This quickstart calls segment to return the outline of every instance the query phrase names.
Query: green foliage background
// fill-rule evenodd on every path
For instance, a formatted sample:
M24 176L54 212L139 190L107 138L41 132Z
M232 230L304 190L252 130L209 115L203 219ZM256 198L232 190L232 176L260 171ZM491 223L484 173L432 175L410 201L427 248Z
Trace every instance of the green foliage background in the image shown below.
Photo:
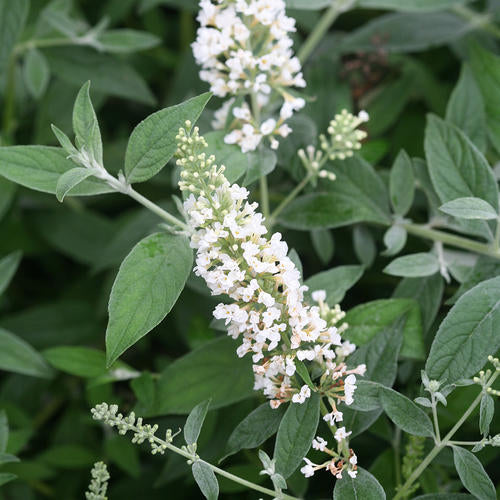
M86 198L68 197L62 205L51 195L17 186L0 176L0 319L0 348L12 344L11 334L31 345L40 355L21 345L24 364L9 363L5 349L0 387L0 452L17 455L21 461L0 465L0 482L11 473L18 477L0 489L1 499L82 498L94 460L106 460L111 472L109 498L201 498L185 461L178 456L154 457L125 438L106 431L90 419L89 408L102 401L114 402L164 427L181 428L190 409L208 397L213 399L198 443L206 459L214 463L229 450L235 453L224 462L225 468L257 482L264 482L256 450L225 449L231 431L264 400L252 390L251 361L234 356L235 345L210 321L215 301L192 275L170 314L111 367L106 369L104 334L106 330L108 297L120 264L139 239L158 231L158 217L118 193ZM280 201L303 176L295 150L310 143L340 109L367 109L371 118L366 128L370 137L360 153L367 163L350 160L337 166L338 185L334 183L329 194L346 204L366 206L365 212L339 220L330 199L301 197L280 218L286 242L299 254L306 279L335 266L337 274L322 277L325 283L333 284L351 325L350 338L366 342L401 317L405 319L395 388L411 399L419 396L420 370L440 322L458 297L478 282L500 275L499 261L482 256L474 268L460 260L449 268L455 280L448 284L438 275L400 279L408 273L392 269L392 275L382 273L407 235L392 234L391 249L383 255L385 226L391 223L387 193L390 176L395 175L391 199L395 213L405 217L413 187L403 182L414 174L418 188L411 209L412 220L424 222L436 195L421 167L426 153L432 177L432 151L444 152L436 137L450 133L438 118L429 118L434 131L424 140L428 112L459 125L493 166L499 159L498 116L483 95L500 96L500 73L474 83L474 77L493 65L479 45L498 53L498 39L486 30L472 30L471 23L449 12L393 13L377 8L384 3L366 0L356 9L342 15L305 65L306 92L314 98L293 121L294 134L278 149L278 166L269 177L272 204ZM77 0L70 11L72 19L86 20L92 27L106 16L112 28L129 28L151 34L144 43L152 47L129 53L78 46L41 47L20 52L10 73L6 39L0 42L0 89L3 118L1 145L29 144L56 145L50 123L69 133L74 99L81 85L91 79L92 98L100 123L106 167L114 174L123 166L128 137L135 126L149 114L205 92L189 48L195 34L196 2L168 0ZM364 433L352 440L362 466L377 478L391 498L408 438L377 412ZM462 491L450 449L445 449L420 478L421 493ZM137 189L148 198L175 211L171 195L177 193L177 174L172 163ZM32 0L17 46L48 28L44 20L48 6L62 13L69 2ZM333 489L334 479L323 473L308 482L297 472L288 479L293 493L316 499ZM478 392L469 386L453 393L439 415L444 429L451 427ZM298 22L297 47L322 14L322 10L290 11ZM500 460L495 448L486 448L477 454L496 486L500 484ZM256 494L221 479L221 498L257 498ZM429 243L409 234L403 254L427 252ZM477 411L463 429L461 439L477 439ZM491 19L500 18L497 1L474 3L490 12ZM208 131L214 100L198 120L202 131ZM227 162L246 171L249 159L235 153ZM0 27L9 15L10 1L0 1ZM466 228L476 235L488 230L486 221ZM485 182L484 192L474 192L497 208ZM499 419L493 422L491 434L500 433ZM390 369L383 362L377 369L379 375ZM268 440L263 447L272 455L273 444ZM461 61L476 50L468 66ZM448 199L469 195L454 192ZM289 2L299 8L302 1Z

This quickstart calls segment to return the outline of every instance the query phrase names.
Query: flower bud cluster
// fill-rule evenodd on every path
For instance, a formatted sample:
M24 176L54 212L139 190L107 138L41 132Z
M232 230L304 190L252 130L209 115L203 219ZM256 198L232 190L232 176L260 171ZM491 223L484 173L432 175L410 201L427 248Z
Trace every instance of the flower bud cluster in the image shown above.
M328 138L322 133L319 138L321 147L330 160L338 159L342 160L353 155L355 151L361 149L361 141L366 138L367 134L365 131L357 129L361 124L368 121L369 115L364 111L360 111L357 116L350 113L344 109L341 113L336 115L327 128Z
M297 363L307 362L314 366L319 380L317 390L334 402L352 403L356 379L354 373L364 374L364 364L352 370L347 368L344 360L356 347L349 342L342 340L340 333L346 328L335 324L344 317L338 306L331 310L324 301L325 292L315 293L318 305L306 305L303 294L308 288L301 283L301 275L289 257L287 244L281 239L281 234L275 232L269 239L262 215L257 210L257 203L249 203L247 190L235 184L231 186L223 174L223 169L214 165L213 160L202 155L205 142L195 127L192 131L181 129L178 135L178 164L182 167L180 189L189 193L183 207L194 231L191 237L191 246L197 251L195 273L204 279L213 295L228 295L232 300L230 304L219 303L214 310L214 317L225 322L230 336L242 340L236 352L240 358L248 353L252 356L256 390L262 390L274 409L284 402L304 403L311 394L311 387L303 383L296 373Z
M210 84L211 91L218 97L237 96L225 102L215 116L214 126L223 129L228 121L232 131L225 138L226 142L239 144L244 152L254 150L264 137L269 137L273 148L279 147L275 136L286 137L291 130L284 122L305 105L305 100L285 90L290 87L306 87L298 58L293 55L290 33L295 31L295 20L285 15L285 2L281 0L201 0L197 19L200 24L196 40L192 45L195 60L201 67L200 78ZM278 120L266 115L261 123L256 108L251 110L244 96L254 96L252 107L264 108L268 104L282 100Z
M158 425L143 424L143 420L140 416L137 420L133 411L128 416L124 416L122 413L118 413L118 406L114 404L109 405L104 402L91 409L92 416L96 420L101 420L106 424L112 427L116 427L120 435L125 435L129 430L134 433L132 443L141 444L145 441L149 442L151 446L151 451L153 455L158 453L163 454L167 448L167 444L171 443L173 439L172 431L169 428L166 432L165 440L158 439L155 435L158 429Z
M107 500L106 492L107 492L108 483L107 483L110 477L106 465L102 462L96 462L93 467L91 471L91 475L92 479L87 492L85 494L86 500Z

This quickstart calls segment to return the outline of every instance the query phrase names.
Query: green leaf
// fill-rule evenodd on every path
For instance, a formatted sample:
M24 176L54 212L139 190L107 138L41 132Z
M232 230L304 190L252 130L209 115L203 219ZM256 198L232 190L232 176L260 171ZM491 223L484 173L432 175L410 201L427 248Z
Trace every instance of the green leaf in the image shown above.
M266 401L244 418L236 427L231 434L227 442L224 458L234 454L243 449L249 449L256 448L262 444L269 438L274 435L277 431L285 411L284 404L276 409L272 409Z
M433 437L433 427L431 421L425 412L409 399L403 395L391 389L381 386L379 392L379 397L383 408L388 417L400 428L405 432L414 435L426 437Z
M239 146L232 144L227 144L223 141L226 134L224 131L213 131L204 135L208 145L206 152L215 156L218 165L223 165L227 168L223 173L230 183L236 182L239 179L247 172L249 165L250 155L242 153L241 149Z
M390 224L387 190L382 180L369 164L359 157L353 157L340 161L332 162L332 170L337 176L335 182L328 181L325 185L326 192L307 194L296 199L288 205L279 217L280 222L287 227L294 229L305 230L339 227L362 221L373 222L384 224Z
M2 348L0 352L0 369L16 373L44 378L51 378L53 373L40 354L29 344L15 335L0 327L0 344Z
M432 344L429 356L426 363L426 372L430 378L449 383L472 376L481 369L490 354L495 353L500 347L500 338L498 334L496 325L500 324L500 276L481 283L462 295L451 309L440 326Z
M330 0L286 0L286 7L290 9L307 10L319 10L324 8L330 6Z
M211 408L216 409L244 399L254 394L253 389L252 363L250 357L238 358L236 352L237 345L233 339L223 336L206 343L199 348L174 361L163 372L158 382L158 390L157 399L159 403L155 413L159 415L168 414L186 414L197 404L211 397Z
M143 239L133 248L120 267L111 292L109 303L109 321L106 333L106 348L108 364L112 363L127 349L135 343L163 320L173 306L184 287L192 267L192 252L186 237L162 233L157 233Z
M17 270L21 260L22 254L20 251L16 251L0 259L0 295L6 290L10 283L13 277Z
M7 415L3 408L0 412L0 452L3 453L7 448L9 437L9 429Z
M0 73L5 75L5 69L12 51L24 27L28 15L29 7L29 0L21 0L13 2L10 0L0 0Z
M496 98L500 85L500 56L487 51L478 44L474 42L469 48L469 61L473 74L483 98L486 115L486 119L488 135L491 143L496 150L500 153L500 104Z
M186 120L190 120L194 125L211 96L211 93L205 93L174 106L163 109L149 116L135 127L130 137L126 150L124 171L127 179L130 183L145 181L157 174L166 164L175 153L177 146L176 137L180 127L185 126Z
M16 474L10 473L0 473L0 486L1 486L11 481L16 479L18 477Z
M399 318L406 316L403 331L403 343L401 351L401 356L410 358L423 359L425 355L421 316L417 303L411 299L381 299L362 304L351 309L346 313L345 320L349 326L344 335L349 340L360 346L372 340L378 333L392 325Z
M426 277L414 278L405 278L400 281L393 294L393 298L410 298L415 300L419 304L422 317L423 331L424 333L428 331L434 320L440 307L444 288L443 278L438 274Z
M488 202L497 212L498 208L498 187L492 171L483 155L463 132L433 115L429 115L426 129L425 144L425 150L431 179L434 187L442 203L465 197L476 197ZM466 229L487 236L491 237L491 231L487 223L483 221L459 221L460 225Z
M383 488L374 476L364 469L358 466L358 474L356 478L352 478L346 473L344 473L342 479L336 481L333 496L334 500L386 500L386 495Z
M74 168L75 164L71 160L67 159L65 151L61 148L42 146L10 146L8 147L0 147L0 175L16 183L34 190L55 194L59 177L67 171ZM84 181L69 192L70 195L77 196L92 195L111 192L111 188L98 179L91 178Z
M129 53L148 49L156 46L161 43L161 39L154 35L148 32L129 29L114 29L112 30L108 30L102 33L97 37L97 41L101 49L106 52L117 53Z
M92 104L90 96L90 81L87 81L81 88L78 93L74 105L72 118L76 144L79 149L83 148L99 165L103 165L103 156L102 141L97 117Z
M198 460L193 463L192 468L193 477L204 496L207 500L217 500L219 493L219 487L217 479L214 472L207 463L200 460Z
M489 220L496 219L498 215L491 205L487 202L479 198L471 197L463 197L452 200L442 205L439 209L446 214L459 218L466 219L476 219Z
M102 53L89 48L71 46L73 47L56 47L44 50L53 73L58 75L65 82L81 87L86 81L91 80L94 91L131 100L149 105L154 105L156 100L143 78L125 61L111 54Z
M63 149L70 155L74 155L78 154L78 150L74 146L69 138L66 134L53 124L51 124L51 128L58 141Z
M403 53L419 51L446 44L462 37L475 28L471 24L454 14L449 12L411 13L403 12L399 13L391 13L377 17L343 38L340 47L343 53L361 51L368 51L373 49L373 41L374 37L384 36L383 46L385 51L390 52Z
M0 466L3 464L7 463L18 462L20 461L19 458L14 455L0 452Z
M32 48L25 57L24 66L24 79L27 88L31 95L37 99L42 96L46 89L50 78L50 70L46 59L44 55L36 49Z
M69 191L78 185L86 179L92 175L92 171L87 168L78 167L70 170L64 173L59 179L56 186L56 196L58 201L62 202Z
M325 266L332 258L334 253L334 240L330 230L319 229L317 230L311 231L311 239L316 253L320 259Z
M88 378L92 378L97 377L106 373L106 360L105 353L99 350L86 347L74 346L58 346L43 351L43 355L48 362L55 368L64 372L81 377Z
M460 478L463 484L468 491L480 500L496 500L497 497L493 483L486 473L479 459L471 452L461 447L453 446L453 455L454 463Z
M9 209L14 198L17 189L17 185L0 176L0 221Z
M431 276L439 271L439 263L436 256L434 254L426 253L416 253L397 258L384 268L383 272L394 276L411 277Z
M364 225L356 225L353 229L353 244L355 253L360 262L367 267L371 266L376 256L377 250L373 236L370 230Z
M277 162L277 157L275 152L267 148L262 147L254 152L247 153L248 162L248 166L245 177L242 183L244 186L248 186L262 177L267 175L275 169ZM218 164L222 163L216 155Z
M414 498L414 500L474 500L475 497L468 494L462 493L452 493L449 492L445 493L434 493L422 495Z
M405 317L399 317L390 325L384 328L380 331L368 342L358 347L355 352L350 355L349 360L349 366L356 366L360 364L366 364L366 371L365 375L366 379L392 388L392 386L396 378L398 356L402 345L403 337L403 331L407 318Z
M307 300L312 301L311 294L317 290L325 290L327 295L326 302L331 306L341 302L344 298L345 294L361 277L364 270L364 266L354 265L348 266L341 266L316 274L305 281L305 285L310 288L306 293Z
M206 400L193 408L189 414L186 421L184 428L184 437L187 444L193 444L197 442L200 432L208 410L210 404L210 400Z
M309 398L302 404L294 403L290 403L280 424L275 442L274 457L276 461L276 471L286 479L296 470L311 447L312 440L315 435L318 426L320 409L320 398L318 394L313 392Z
M395 213L402 216L406 214L412 205L414 195L415 187L413 171L411 159L405 151L401 150L396 159L392 167L390 174L390 197Z
M446 120L461 129L471 140L481 152L485 151L487 144L486 115L483 98L470 68L467 64L463 64L459 80L449 99L446 111Z
M479 425L480 432L483 436L487 436L489 433L490 425L492 421L494 413L494 400L490 395L486 393L482 395L480 406Z
M385 233L383 238L386 248L382 254L382 255L387 256L391 256L395 255L401 251L404 247L406 243L407 239L407 232L402 226L395 224L388 229Z
M399 11L416 12L422 12L447 9L453 6L465 3L466 0L358 0L357 6L361 7L379 9L387 9Z

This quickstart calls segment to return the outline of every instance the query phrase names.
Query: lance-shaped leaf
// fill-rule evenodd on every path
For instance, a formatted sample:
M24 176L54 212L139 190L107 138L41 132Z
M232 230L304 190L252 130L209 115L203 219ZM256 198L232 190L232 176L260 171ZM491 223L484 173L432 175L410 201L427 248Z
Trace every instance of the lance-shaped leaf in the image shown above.
M443 204L440 208L441 211L447 214L458 218L467 219L476 219L489 220L496 219L498 215L493 207L487 201L474 197L461 197Z
M336 481L334 490L333 499L336 500L386 500L386 495L383 488L374 476L367 471L359 467L358 468L358 474L356 478L352 478L347 474L343 474L342 479Z
M135 127L130 137L126 152L124 172L127 179L130 183L145 181L157 174L166 164L176 151L177 146L176 137L180 127L185 126L186 119L195 123L212 95L209 93L205 93L175 106L163 109L149 116Z
M87 168L78 167L68 171L62 175L59 179L57 183L56 190L56 196L58 201L62 202L69 191L78 185L86 179L92 175L92 171Z
M210 400L207 400L195 406L188 416L184 428L184 437L187 444L193 444L197 442L200 432L208 410L210 404Z
M469 377L481 369L487 360L488 355L496 352L500 347L500 337L497 326L500 322L500 277L496 277L479 284L461 296L442 322L434 339L426 365L426 372L431 379L442 380L452 383L460 379Z
M122 263L112 289L109 304L109 321L106 333L106 345L108 365L114 361L127 349L160 323L172 308L183 289L192 267L192 253L187 238L183 236L176 236L164 233L156 233L141 240L132 250Z
M18 267L21 260L22 255L20 251L16 251L0 259L0 295L5 291L13 277Z

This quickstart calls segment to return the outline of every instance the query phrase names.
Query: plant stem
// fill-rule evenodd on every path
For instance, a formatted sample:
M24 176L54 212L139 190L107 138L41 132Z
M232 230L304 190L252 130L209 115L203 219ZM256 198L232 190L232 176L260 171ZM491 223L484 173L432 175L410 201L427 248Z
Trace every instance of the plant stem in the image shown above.
M189 452L167 442L155 436L153 438L157 443L162 444L172 451L188 459L189 460L196 461L200 460L210 467L214 472L231 480L242 485L270 496L274 498L278 498L280 500L299 500L298 498L282 493L278 493L274 490L269 489L256 484L242 478L226 471L210 463L203 460ZM130 429L137 432L138 430L134 425Z
M401 458L400 454L401 438L401 430L398 426L395 429L395 434L394 439L392 445L393 445L394 457L395 468L396 484L399 485L401 484Z
M481 391L451 430L446 435L430 452L413 472L396 495L393 500L398 500L404 498L407 491L415 481L443 448L451 444L451 438L480 403L483 394L494 382L500 374L500 372L496 371L484 386Z
M269 216L270 211L269 204L269 193L267 179L266 175L262 175L259 180L260 190L261 207L263 216L267 220ZM260 125L260 107L257 100L257 96L255 92L250 93L252 112L256 123L258 128Z
M493 35L498 38L500 38L500 28L491 21L491 17L477 12L465 6L461 5L457 5L452 8L452 11L472 24L481 28L485 31Z
M474 446L478 444L480 442L478 441L454 441L454 440L448 442L448 445L467 446Z
M298 58L302 64L305 62L316 47L320 42L335 20L341 13L349 9L354 4L354 0L333 0L331 7L327 10L325 14L321 16L320 20L301 47L297 54Z
M130 187L126 193L132 198L154 213L167 222L175 225L184 230L188 230L188 226L183 222L175 217L152 202Z
M282 211L302 190L308 183L313 176L313 172L309 172L303 179L276 208L270 216L268 222L268 227L271 228L275 223L277 217Z
M420 225L409 223L405 223L401 226L406 229L408 233L432 240L437 241L457 247L499 259L500 259L500 251L496 249L492 245L482 243L442 231L432 229L424 225Z
M441 439L439 425L437 413L437 402L434 393L431 393L432 412L435 432L435 436L437 440L437 444L441 444Z
M93 45L87 41L83 38L66 38L58 37L56 38L50 38L34 39L28 40L19 44L14 47L13 54L17 56L28 50L35 48L44 48L60 46L73 45Z

